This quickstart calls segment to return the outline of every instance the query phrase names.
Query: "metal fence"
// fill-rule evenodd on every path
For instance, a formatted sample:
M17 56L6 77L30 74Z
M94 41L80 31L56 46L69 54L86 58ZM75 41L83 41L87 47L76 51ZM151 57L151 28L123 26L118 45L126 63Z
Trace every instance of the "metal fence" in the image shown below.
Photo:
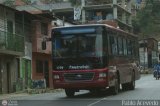
M24 52L24 36L19 35L10 33L3 31L0 30L0 49L9 50L11 51Z

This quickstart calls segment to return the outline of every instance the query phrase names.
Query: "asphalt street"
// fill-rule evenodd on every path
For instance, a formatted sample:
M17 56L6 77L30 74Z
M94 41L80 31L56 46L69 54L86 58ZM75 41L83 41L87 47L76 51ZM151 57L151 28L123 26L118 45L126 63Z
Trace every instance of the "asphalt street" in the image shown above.
M11 100L17 103L17 106L131 106L140 106L142 105L147 106L145 105L152 106L160 106L160 80L155 80L157 79L153 78L153 75L142 75L140 80L137 80L136 82L136 86L135 90L127 91L120 91L118 95L111 95L109 91L107 90L102 92L98 94L91 94L90 92L86 91L77 92L75 96L76 97L70 98L66 97L64 91L60 92L52 93L39 94L27 96L17 97L13 97L8 100Z

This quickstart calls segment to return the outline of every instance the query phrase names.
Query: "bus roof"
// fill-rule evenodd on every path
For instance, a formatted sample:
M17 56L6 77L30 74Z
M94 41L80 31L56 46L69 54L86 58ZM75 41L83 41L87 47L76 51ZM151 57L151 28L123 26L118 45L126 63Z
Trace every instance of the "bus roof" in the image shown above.
M148 38L140 39L139 40L139 41L146 40L153 40L157 42L159 41L155 39L157 38L149 37Z
M84 24L82 25L72 25L68 26L54 27L53 29L65 28L76 27L90 26L104 26L110 28L114 30L116 30L120 32L128 34L132 36L137 37L137 36L132 33L127 32L121 29L117 28L114 27L106 24Z

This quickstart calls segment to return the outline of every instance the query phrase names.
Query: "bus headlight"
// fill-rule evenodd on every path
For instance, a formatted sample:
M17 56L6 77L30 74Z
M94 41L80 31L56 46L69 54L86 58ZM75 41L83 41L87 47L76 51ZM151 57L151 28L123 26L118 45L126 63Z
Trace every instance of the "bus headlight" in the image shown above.
M106 77L106 73L105 72L101 72L100 74L99 72L99 78Z
M54 75L53 78L56 79L60 79L60 76L58 75Z

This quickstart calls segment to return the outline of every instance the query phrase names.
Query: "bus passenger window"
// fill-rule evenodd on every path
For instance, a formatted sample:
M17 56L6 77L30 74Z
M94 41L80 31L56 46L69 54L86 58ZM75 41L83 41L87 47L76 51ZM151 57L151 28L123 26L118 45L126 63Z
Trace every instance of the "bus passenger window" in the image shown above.
M128 55L132 55L132 45L131 41L128 41L127 44Z
M123 47L122 38L120 36L118 39L118 46L119 54L122 55L123 53Z
M124 55L127 55L127 50L126 39L123 39L123 43Z
M117 54L117 41L116 37L111 36L109 37L110 45L110 49L112 54L115 55Z

